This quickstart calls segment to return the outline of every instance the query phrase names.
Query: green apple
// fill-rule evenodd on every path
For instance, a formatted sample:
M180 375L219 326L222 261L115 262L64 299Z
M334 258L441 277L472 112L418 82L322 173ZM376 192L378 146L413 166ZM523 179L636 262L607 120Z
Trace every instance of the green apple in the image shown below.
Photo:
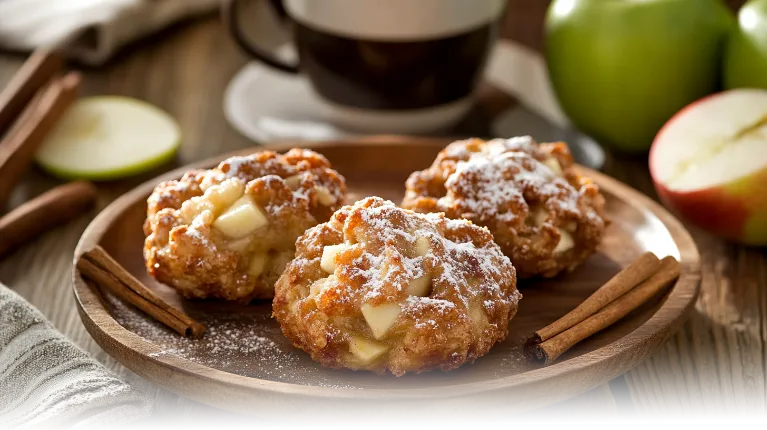
M767 0L752 0L742 7L738 15L738 26L734 28L728 42L725 54L724 71L724 83L726 88L760 88L767 89Z
M733 16L720 0L554 0L549 7L546 24L546 54L551 82L563 109L577 127L598 140L622 150L634 152L647 150L660 127L679 109L717 89L722 53L728 32L734 25Z
M124 97L102 96L80 99L71 106L46 138L36 156L36 160L42 168L54 175L68 179L111 180L140 173L158 166L173 158L180 144L181 136L179 126L171 116L154 106L142 101Z

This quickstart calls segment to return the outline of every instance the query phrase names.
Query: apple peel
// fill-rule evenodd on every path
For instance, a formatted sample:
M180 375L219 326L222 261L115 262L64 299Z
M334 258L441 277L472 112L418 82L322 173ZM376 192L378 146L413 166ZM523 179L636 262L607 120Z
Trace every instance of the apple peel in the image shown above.
M767 90L746 89L726 91L702 99L690 105L672 117L656 136L650 154L650 172L657 191L664 203L690 222L707 231L731 240L754 245L767 245L767 194L763 191L767 180Z

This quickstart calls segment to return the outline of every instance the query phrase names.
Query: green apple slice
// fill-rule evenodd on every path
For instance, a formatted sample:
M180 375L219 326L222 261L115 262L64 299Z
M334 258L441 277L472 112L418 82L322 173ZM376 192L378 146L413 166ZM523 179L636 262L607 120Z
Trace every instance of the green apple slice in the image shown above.
M46 138L36 156L36 160L42 168L54 175L68 179L111 180L144 172L160 165L173 158L180 144L181 133L178 125L172 117L158 108L145 102L125 97L109 96L82 98L73 105Z

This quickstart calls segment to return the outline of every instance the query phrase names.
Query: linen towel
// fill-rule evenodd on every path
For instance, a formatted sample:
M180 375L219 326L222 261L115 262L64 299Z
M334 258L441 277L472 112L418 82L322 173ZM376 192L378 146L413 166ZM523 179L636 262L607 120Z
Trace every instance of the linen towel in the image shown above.
M40 47L60 48L64 53L86 64L95 65L104 63L121 47L137 39L158 31L178 21L213 11L217 8L219 0L0 0L0 47L19 50L30 50Z
M0 284L0 428L6 429L21 428L97 428L106 425L110 428L148 417L151 411L151 402L145 395L112 375L102 366L53 328L43 315L15 292Z
M509 40L501 40L495 46L487 68L485 78L502 90L514 96L529 110L545 119L549 122L561 128L567 128L570 123L560 106L551 85L545 60L541 54L519 43Z

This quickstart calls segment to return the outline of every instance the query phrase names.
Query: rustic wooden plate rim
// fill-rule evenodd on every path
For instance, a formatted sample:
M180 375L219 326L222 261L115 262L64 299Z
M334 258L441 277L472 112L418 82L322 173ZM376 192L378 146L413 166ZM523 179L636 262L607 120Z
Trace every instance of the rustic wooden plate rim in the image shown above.
M90 333L110 355L113 349L131 351L171 372L182 372L197 378L244 388L299 396L349 399L412 398L446 398L523 386L532 382L563 376L599 366L608 360L634 356L639 360L650 352L643 351L642 344L664 330L678 326L692 307L699 293L700 273L699 255L693 239L679 221L652 199L616 180L596 171L580 166L585 175L592 177L604 189L614 194L618 188L621 194L627 195L632 206L651 213L661 221L672 236L680 252L681 275L664 302L656 312L639 327L625 336L601 348L553 365L518 374L487 381L440 386L437 391L431 388L387 389L368 388L364 389L342 388L302 385L247 377L209 367L178 356L163 354L160 348L120 325L111 315L99 298L73 268L73 288L79 313ZM158 182L179 177L186 171L193 168L209 168L227 157L265 150L283 151L296 146L321 150L323 146L386 145L401 143L444 146L446 139L437 138L381 135L368 137L320 142L281 142L258 146L221 155L174 170L144 183L117 199L100 213L86 229L77 245L74 258L96 245L108 228L113 214L120 213L142 196L148 195ZM673 309L675 305L684 309L680 312ZM102 342L102 337L109 338L110 342Z

